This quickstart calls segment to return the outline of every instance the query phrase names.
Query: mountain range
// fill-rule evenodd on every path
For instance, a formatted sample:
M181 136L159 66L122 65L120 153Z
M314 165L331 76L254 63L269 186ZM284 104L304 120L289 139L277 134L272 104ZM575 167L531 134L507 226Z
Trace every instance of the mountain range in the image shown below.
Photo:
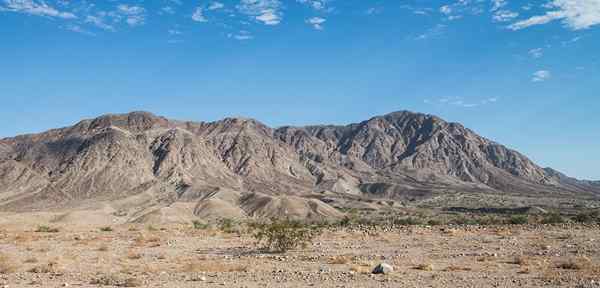
M283 215L306 218L342 217L344 208L382 209L413 206L439 207L448 206L520 206L527 205L576 207L600 199L600 182L576 180L550 168L542 168L520 153L481 136L457 123L451 123L432 115L401 111L342 126L328 125L271 128L257 120L242 118L228 118L213 122L196 122L172 120L145 112L111 115L81 121L73 126L0 140L0 212L58 211L80 209L101 211L133 221L186 219L190 217L275 217Z

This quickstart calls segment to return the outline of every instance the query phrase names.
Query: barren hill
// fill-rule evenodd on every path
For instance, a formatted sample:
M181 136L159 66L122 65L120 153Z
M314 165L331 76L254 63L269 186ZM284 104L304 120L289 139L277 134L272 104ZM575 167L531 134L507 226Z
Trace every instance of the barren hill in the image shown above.
M447 122L435 116L401 111L344 126L320 126L271 128L253 119L230 118L208 123L174 121L145 112L103 116L79 122L74 126L0 140L0 211L39 211L73 209L96 209L124 217L129 221L143 221L147 219L185 219L189 217L268 217L287 215L291 217L326 218L343 216L338 207L366 207L373 209L412 205L438 206L458 204L468 206L552 205L541 200L568 198L573 206L600 196L600 184L576 180L550 169L543 169L521 154L480 136L459 124ZM486 195L465 201L465 193L469 195Z

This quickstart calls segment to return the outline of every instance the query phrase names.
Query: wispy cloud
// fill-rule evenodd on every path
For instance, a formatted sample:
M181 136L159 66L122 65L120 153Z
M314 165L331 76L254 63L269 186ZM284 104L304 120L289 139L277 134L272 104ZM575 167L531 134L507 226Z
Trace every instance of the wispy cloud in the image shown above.
M208 22L207 18L204 15L204 9L201 7L197 7L194 11L191 17L192 20L198 22Z
M577 30L586 29L592 26L600 24L600 1L596 0L555 0L545 6L551 11L548 11L544 14L531 17L527 19L516 22L508 27L514 30L518 30L537 25L547 24L553 21L560 20L564 23L565 26L573 30Z
M474 100L468 101L461 97L441 97L443 98L433 99L434 100L429 99L425 99L423 102L426 104L441 106L452 106L464 108L473 108L481 106L495 103L499 101L499 98L493 97L472 101Z
M535 59L540 58L543 56L543 48L536 48L529 50L528 53L531 57Z
M144 24L145 22L145 15L146 11L144 7L138 6L132 6L125 4L119 4L117 7L117 11L121 14L125 16L126 20L124 21L131 26L139 26Z
M532 78L531 81L534 82L543 82L551 78L551 72L547 70L541 70L537 71L532 74Z
M236 6L239 12L245 15L249 16L253 19L258 21L266 25L278 25L282 20L281 2L278 0L241 0L239 4Z
M319 17L314 17L307 19L306 22L311 25L317 30L323 30L323 26L322 26L326 21L326 19Z
M212 2L208 7L207 9L210 10L218 10L223 8L226 6L223 3L219 2Z
M433 38L436 38L442 35L443 35L444 31L447 27L447 25L442 24L438 24L428 30L424 33L416 37L417 40L425 40Z
M15 12L38 16L50 17L66 19L75 19L78 17L76 15L70 12L60 11L42 1L24 0L4 0L4 6L0 6L1 10Z

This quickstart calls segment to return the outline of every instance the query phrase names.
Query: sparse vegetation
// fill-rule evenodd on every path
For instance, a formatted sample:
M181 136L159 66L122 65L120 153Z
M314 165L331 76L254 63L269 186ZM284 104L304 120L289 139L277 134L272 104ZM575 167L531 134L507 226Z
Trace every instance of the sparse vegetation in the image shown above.
M46 225L39 225L35 231L35 232L44 233L57 233L60 231L59 229L55 227L51 227Z
M426 264L421 264L416 266L415 269L425 271L432 271L433 269L433 265L428 263Z
M17 267L14 263L13 259L4 254L0 254L0 274L7 274L15 272Z
M126 287L138 287L143 285L140 280L132 277L128 277L124 275L116 274L109 274L105 275L100 275L90 281L90 284L95 285L107 286Z
M510 217L508 222L509 224L520 225L529 223L529 217L526 215L514 215Z
M192 221L192 222L194 229L200 230L204 230L208 228L209 226L209 224L201 222L201 221L196 220Z
M100 227L99 230L103 232L112 232L113 230L113 228L109 226L103 226L105 227Z
M287 220L273 220L268 223L255 223L250 226L253 231L253 236L256 240L258 245L263 249L278 252L284 252L299 247L305 248L312 242L314 238L321 234L321 228L313 225L305 224L299 221Z
M540 222L542 223L540 224L557 224L564 223L565 221L565 219L558 213L552 213L545 215Z

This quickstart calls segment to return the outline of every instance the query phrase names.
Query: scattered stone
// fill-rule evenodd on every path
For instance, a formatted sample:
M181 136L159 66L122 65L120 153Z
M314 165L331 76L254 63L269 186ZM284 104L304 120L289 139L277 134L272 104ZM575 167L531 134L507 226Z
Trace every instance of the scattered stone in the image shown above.
M390 265L386 263L381 263L374 268L372 272L374 274L389 274L393 272L393 266Z

